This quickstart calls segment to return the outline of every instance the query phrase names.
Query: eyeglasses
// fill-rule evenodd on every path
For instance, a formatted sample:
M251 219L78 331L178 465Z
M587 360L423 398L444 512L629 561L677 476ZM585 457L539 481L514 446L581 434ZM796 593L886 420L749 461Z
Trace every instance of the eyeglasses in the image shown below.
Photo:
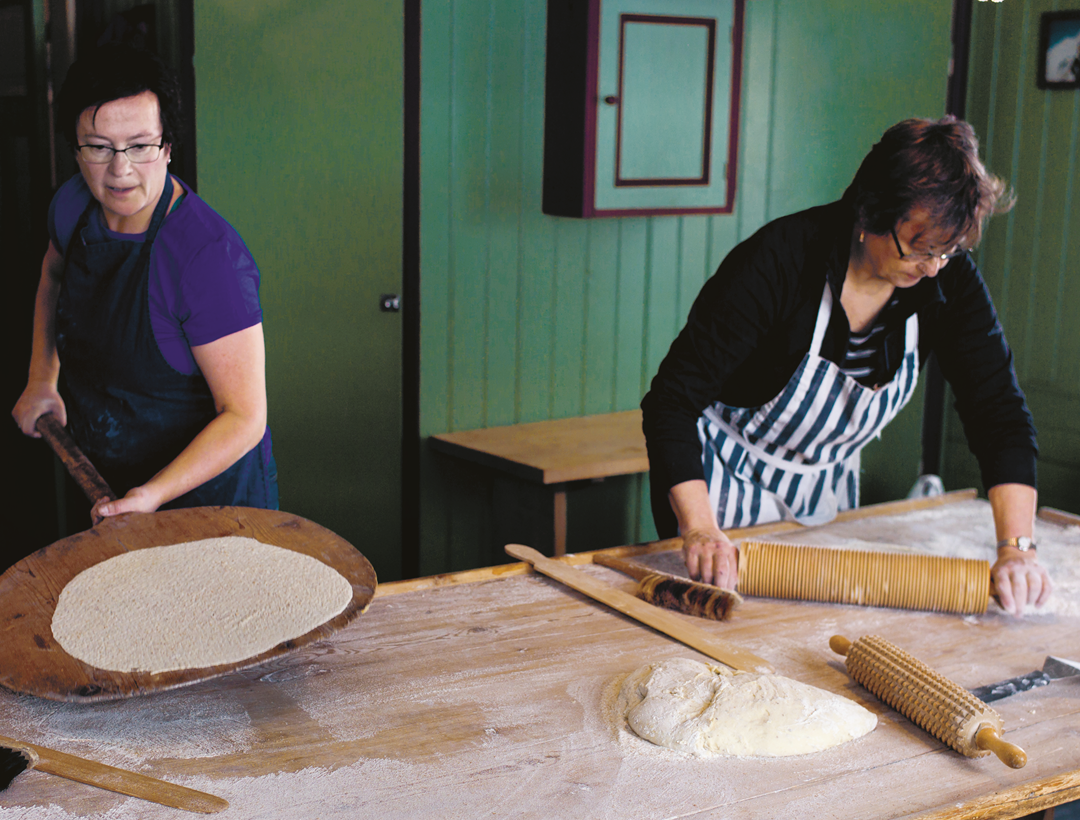
M940 261L946 262L956 257L965 254L966 250L958 247L952 251L945 253L939 253L917 252L905 253L902 249L897 235L893 227L890 232L896 246L900 259L909 259L918 262Z
M159 158L164 142L163 137L161 142L157 144L135 144L123 149L119 149L106 145L86 144L77 146L80 155L86 162L94 164L103 164L110 163L116 154L121 153L125 154L131 163L147 163L155 161Z

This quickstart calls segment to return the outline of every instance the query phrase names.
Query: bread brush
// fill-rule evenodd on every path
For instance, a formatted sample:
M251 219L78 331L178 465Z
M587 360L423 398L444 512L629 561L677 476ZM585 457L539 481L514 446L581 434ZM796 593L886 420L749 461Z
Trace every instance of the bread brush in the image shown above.
M228 802L222 798L145 775L110 766L43 747L0 736L0 790L5 789L23 771L30 768L126 795L193 812L216 813L228 807Z
M638 581L637 596L654 605L691 615L716 620L727 620L735 606L742 602L741 596L734 591L657 571L641 564L597 552L592 558L593 562L623 572Z
M4 790L20 774L28 768L32 767L37 761L37 755L28 748L16 748L0 747L0 791Z

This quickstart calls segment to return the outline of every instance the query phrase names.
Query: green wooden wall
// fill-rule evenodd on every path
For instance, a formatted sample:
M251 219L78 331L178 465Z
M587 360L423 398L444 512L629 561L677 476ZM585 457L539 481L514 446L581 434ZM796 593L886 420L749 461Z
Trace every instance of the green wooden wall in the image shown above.
M1080 90L1041 90L1035 85L1040 16L1045 12L1080 8L1078 0L1013 0L999 4L976 3L969 91L968 117L981 136L988 166L1011 183L1019 197L1016 207L1007 215L992 220L978 257L1015 356L1018 375L1039 430L1040 458L1040 504L1080 512L1080 329ZM958 417L947 416L944 478L949 486L980 486L977 466L966 450Z
M733 215L582 220L550 217L541 213L546 0L425 0L423 14L421 128L422 434L636 408L699 288L732 246L772 218L839 197L874 140L892 123L909 116L938 117L944 112L950 42L951 4L933 0L875 3L858 0L752 0L747 3L737 204ZM491 538L491 508L506 499L487 474L427 449L423 462L421 570L424 574L507 561ZM570 492L570 551L654 538L644 477L616 479ZM921 393L864 458L864 502L903 496L917 476Z
M194 0L199 193L238 229L260 266L266 331L269 414L279 472L282 508L323 525L347 539L370 559L382 581L400 577L400 315L378 311L379 294L400 292L402 226L403 9L399 0L278 0L254 3L243 0Z

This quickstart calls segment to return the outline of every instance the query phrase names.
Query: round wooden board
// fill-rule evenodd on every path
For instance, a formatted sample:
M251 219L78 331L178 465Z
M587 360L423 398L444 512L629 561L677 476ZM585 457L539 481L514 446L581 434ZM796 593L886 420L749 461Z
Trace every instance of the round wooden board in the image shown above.
M179 687L256 665L331 635L356 618L370 603L378 581L370 562L348 542L317 524L287 513L243 507L203 507L144 514L130 514L102 522L90 530L58 541L15 564L0 577L0 633L4 647L0 655L0 684L8 689L53 700L83 702L113 700ZM126 673L98 669L72 657L53 638L50 625L58 598L65 585L80 572L109 558L133 550L223 536L243 536L314 557L341 573L353 586L353 598L343 612L314 629L251 658L224 665L151 674L142 672Z

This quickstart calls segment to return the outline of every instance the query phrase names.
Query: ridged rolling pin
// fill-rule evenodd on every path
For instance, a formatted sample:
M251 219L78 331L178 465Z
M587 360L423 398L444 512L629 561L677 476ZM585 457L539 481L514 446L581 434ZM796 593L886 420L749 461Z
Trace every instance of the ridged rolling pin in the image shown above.
M862 637L853 643L844 637L837 635L830 638L830 648L846 658L847 670L852 678L884 702L957 751L969 757L982 757L992 752L1011 768L1022 768L1027 763L1027 755L1021 748L1002 739L1003 723L998 713L957 684L883 638L871 635Z

